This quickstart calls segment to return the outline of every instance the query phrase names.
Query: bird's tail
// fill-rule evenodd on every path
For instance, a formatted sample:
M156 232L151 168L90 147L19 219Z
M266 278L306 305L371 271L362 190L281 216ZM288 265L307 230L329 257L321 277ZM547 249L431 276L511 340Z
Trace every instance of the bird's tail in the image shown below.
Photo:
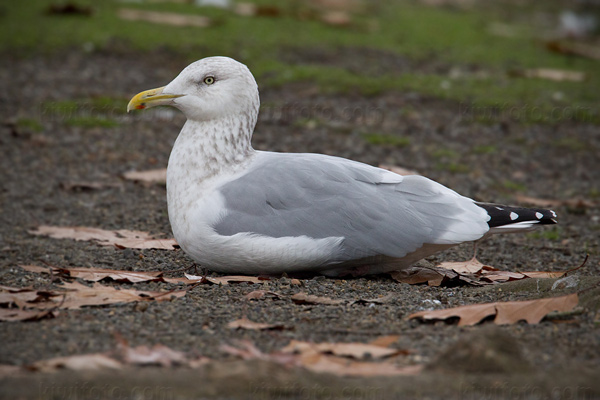
M543 209L515 207L489 203L483 203L475 202L476 205L486 210L490 218L488 222L490 229L489 233L499 233L520 232L533 229L538 225L556 224L557 215L554 211Z

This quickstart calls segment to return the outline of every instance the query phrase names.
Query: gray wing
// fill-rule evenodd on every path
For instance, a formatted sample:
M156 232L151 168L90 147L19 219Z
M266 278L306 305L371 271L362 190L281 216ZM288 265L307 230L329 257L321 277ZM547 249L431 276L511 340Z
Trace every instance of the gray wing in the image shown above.
M487 230L487 213L468 199L441 185L420 176L400 176L384 170L341 158L314 154L260 153L249 171L237 179L226 184L219 189L225 199L227 212L221 220L213 227L218 234L228 236L244 232L279 238L303 236L314 238L344 237L338 262L379 255L400 258L426 244L455 244L465 241L479 239Z

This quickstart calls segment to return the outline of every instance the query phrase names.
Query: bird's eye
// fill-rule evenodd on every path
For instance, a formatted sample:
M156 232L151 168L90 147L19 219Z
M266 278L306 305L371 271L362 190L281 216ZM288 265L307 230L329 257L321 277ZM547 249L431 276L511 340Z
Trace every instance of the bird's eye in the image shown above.
M212 85L215 81L215 78L211 76L206 76L208 77L205 77L203 82L208 85Z

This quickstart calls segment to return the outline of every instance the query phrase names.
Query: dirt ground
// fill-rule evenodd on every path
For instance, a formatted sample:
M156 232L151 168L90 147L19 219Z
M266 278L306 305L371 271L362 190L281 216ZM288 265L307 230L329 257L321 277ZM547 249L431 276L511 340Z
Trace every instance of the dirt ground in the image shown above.
M587 291L575 313L535 325L496 326L489 322L472 327L407 321L406 316L420 310L486 302L557 296L597 285L600 271L600 210L596 207L556 207L560 222L555 235L506 235L491 238L479 245L479 260L504 270L563 271L580 265L587 252L591 255L586 265L574 274L575 287L551 290L554 280L530 280L489 287L434 287L397 283L387 275L352 279L303 278L299 288L284 276L259 284L199 285L182 298L169 302L148 302L146 308L131 304L64 311L56 318L30 322L0 322L0 363L20 366L58 356L114 351L120 336L132 346L162 344L174 349L209 357L215 361L199 369L132 368L124 372L93 372L23 373L0 378L2 398L295 398L441 398L588 399L600 397L600 336L599 289ZM181 57L163 50L145 54L70 51L47 57L16 58L10 55L1 56L0 129L1 172L0 189L0 285L53 287L49 277L24 271L16 265L23 264L173 271L193 265L183 251L123 250L88 243L31 236L27 231L41 224L141 230L171 238L164 186L146 186L119 178L127 171L165 167L171 147L185 119L173 109L125 115L123 101L142 90L167 84L187 63ZM481 124L470 105L424 97L415 93L390 93L374 96L323 94L308 83L261 89L263 108L254 138L254 148L276 151L328 153L372 164L394 164L415 170L477 200L515 204L515 191L528 196L553 199L590 198L600 189L600 128L594 125L564 121L554 124L521 124L501 115L498 122ZM282 367L260 360L242 361L223 352L219 346L247 338L265 353L280 349L292 339L319 342L368 342L383 335L400 335L392 347L409 350L408 355L397 360L400 365L426 365L421 375L405 377L344 378ZM391 294L394 300L384 304L298 305L286 298L247 302L242 296L261 287L287 296L301 291L337 299L371 298ZM283 324L291 329L277 331L230 330L226 324L245 315L254 321ZM60 102L101 97L122 99L113 109L86 106L60 113ZM431 263L468 259L473 247L465 244L427 259ZM363 138L365 133L391 134L409 139L405 146L373 144ZM108 115L118 126L82 126L72 121L72 117ZM148 291L178 288L168 283L118 284ZM72 189L73 182L100 182L107 185L99 189ZM17 123L25 118L41 121L41 130ZM380 63L398 63L390 55L381 55ZM319 57L306 54L307 63Z

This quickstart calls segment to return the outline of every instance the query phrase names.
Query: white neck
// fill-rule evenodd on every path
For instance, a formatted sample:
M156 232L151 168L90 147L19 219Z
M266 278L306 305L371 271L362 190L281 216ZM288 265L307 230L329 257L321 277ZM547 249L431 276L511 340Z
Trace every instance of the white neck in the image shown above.
M232 117L225 119L202 121L188 120L182 129L174 145L169 159L168 170L168 180L176 179L186 185L194 185L216 176L224 172L228 172L235 169L254 152L250 143L251 136L256 120L247 121L238 117Z
M250 159L255 152L251 147L250 140L257 118L232 118L204 121L188 120L177 138L170 156L167 171L167 202L172 226L174 226L174 220L185 219L185 215L180 215L190 203L198 201L200 196L206 195L217 180L221 177L235 173Z

